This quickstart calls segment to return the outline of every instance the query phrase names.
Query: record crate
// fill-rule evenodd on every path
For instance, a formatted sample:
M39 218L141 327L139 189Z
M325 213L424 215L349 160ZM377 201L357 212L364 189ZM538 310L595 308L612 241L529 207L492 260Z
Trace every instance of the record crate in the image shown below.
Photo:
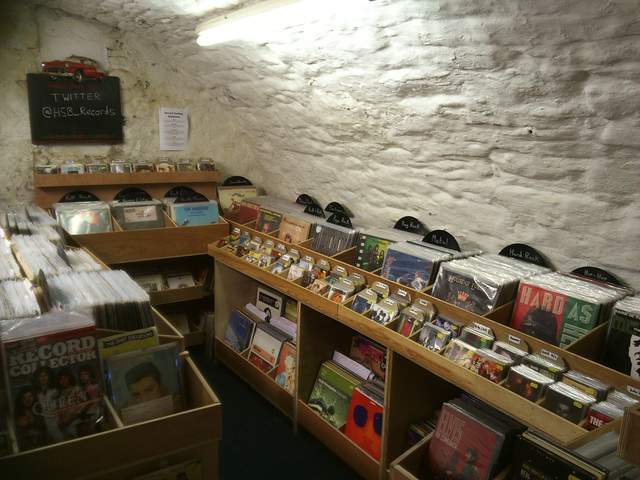
M114 219L112 222L114 231L110 232L74 235L68 235L68 239L78 246L85 248L107 264L123 263L202 254L206 254L208 244L229 234L229 223L220 215L218 224L186 226L178 226L163 212L165 228L157 228L123 231ZM54 175L38 174L34 172L35 204L46 210L50 210L53 204L59 202L65 195L77 191L89 192L104 201L111 201L124 188L135 187L143 189L153 198L162 198L174 187L187 186L211 199L217 198L216 187L221 178L221 171L171 172L124 173L79 174L73 175L58 174Z
M196 459L201 459L202 478L218 479L218 443L221 437L222 426L220 401L187 353L181 353L183 378L187 400L187 405L184 411L156 419L124 426L105 395L105 402L109 429L100 433L23 452L0 457L0 470L3 480L23 480L27 478L45 478L49 480L64 479L97 479L124 480L158 470L165 467ZM6 404L6 394L3 390L1 398Z

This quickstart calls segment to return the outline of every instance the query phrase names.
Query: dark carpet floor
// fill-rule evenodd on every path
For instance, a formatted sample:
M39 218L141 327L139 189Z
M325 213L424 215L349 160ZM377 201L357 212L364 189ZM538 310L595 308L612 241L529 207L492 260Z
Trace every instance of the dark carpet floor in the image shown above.
M295 434L293 427L293 421L268 402L249 385L220 362L213 362L205 357L201 347L193 347L188 350L197 366L219 398L222 405L222 438L219 444L219 468L220 480L362 480L362 478L318 440L301 426Z

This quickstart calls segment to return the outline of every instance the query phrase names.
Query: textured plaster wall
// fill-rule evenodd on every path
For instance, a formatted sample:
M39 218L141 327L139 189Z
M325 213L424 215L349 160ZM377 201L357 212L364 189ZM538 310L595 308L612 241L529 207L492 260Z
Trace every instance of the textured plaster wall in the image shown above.
M268 193L292 199L306 191L323 205L336 200L348 207L358 220L388 226L407 213L421 219L429 229L447 229L464 245L496 252L509 243L526 242L541 251L556 269L569 269L588 264L607 269L637 290L640 283L640 161L639 1L543 1L379 0L359 3L356 10L325 11L317 18L271 34L269 43L237 42L204 50L174 39L169 28L164 42L42 8L13 8L16 20L1 26L0 60L17 68L0 72L0 137L6 198L31 199L31 165L53 161L117 157L154 159L165 154L157 149L157 108L161 106L188 107L192 131L188 151L170 154L171 158L213 156L225 175L245 175ZM75 45L67 33L54 33L75 31L121 81L123 110L126 120L124 145L113 146L32 146L29 141L25 78L53 48ZM153 11L139 12L141 29L157 20ZM58 21L64 28L50 29Z

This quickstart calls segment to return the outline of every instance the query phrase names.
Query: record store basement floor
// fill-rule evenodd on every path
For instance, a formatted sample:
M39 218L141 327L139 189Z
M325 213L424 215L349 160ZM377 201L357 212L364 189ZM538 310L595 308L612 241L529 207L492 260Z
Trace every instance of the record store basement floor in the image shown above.
M205 357L202 345L189 348L190 354L220 400L222 405L222 436L219 446L219 480L363 480L360 476L310 433L300 426L295 433L292 421L267 401L248 384L220 362L213 362Z

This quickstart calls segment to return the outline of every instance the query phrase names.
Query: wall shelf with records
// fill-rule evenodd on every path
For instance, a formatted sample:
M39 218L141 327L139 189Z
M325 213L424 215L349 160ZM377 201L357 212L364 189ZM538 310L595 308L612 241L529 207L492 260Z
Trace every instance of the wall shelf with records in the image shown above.
M136 230L123 230L114 222L114 232L68 235L71 242L90 251L107 264L131 262L192 255L206 254L208 243L228 234L228 224L220 215L218 224L202 225L178 226L164 213L164 228L152 228ZM45 209L49 209L66 195L76 191L88 192L96 196L99 200L110 201L126 187L139 187L155 199L163 198L173 187L187 186L210 199L216 199L216 187L221 178L221 171L169 172L74 174L57 174L53 175L39 174L34 173L35 203Z
M392 463L402 455L401 446L409 424L453 396L456 391L467 392L496 407L528 427L543 432L563 445L572 445L611 430L620 430L621 418L591 432L579 425L568 421L543 407L540 401L534 403L505 388L504 381L498 384L482 377L418 343L415 336L407 337L396 332L392 325L382 325L350 309L351 299L337 303L302 286L300 282L287 280L287 271L275 274L224 249L226 240L209 245L209 252L216 260L216 336L221 360L230 364L244 378L259 377L247 362L236 357L231 361L222 342L230 310L253 300L257 286L264 285L299 301L296 395L296 404L290 412L295 422L310 430L366 478L385 478ZM389 362L386 384L384 424L381 456L378 462L356 445L338 429L334 428L306 404L321 363L329 358L333 349L344 350L349 339L358 332L387 347ZM506 326L513 304L503 306L483 317L430 296L426 291L415 291L355 267L344 260L349 258L350 254L326 257L300 245L293 245L301 257L309 256L318 261L323 258L333 268L340 266L350 272L358 272L370 286L379 281L387 284L392 292L401 289L408 290L413 300L425 299L437 307L438 313L458 321L467 326L478 324L490 328L497 339L511 335L527 343L533 352L544 350L563 359L569 368L586 373L616 388L630 386L640 389L640 382L579 355L582 342L592 342L594 337L587 335L577 341L568 349L559 348ZM278 240L242 225L230 221L232 230L236 227L264 240ZM256 389L276 404L280 401L264 390L259 380L254 383ZM427 385L440 385L432 389Z

